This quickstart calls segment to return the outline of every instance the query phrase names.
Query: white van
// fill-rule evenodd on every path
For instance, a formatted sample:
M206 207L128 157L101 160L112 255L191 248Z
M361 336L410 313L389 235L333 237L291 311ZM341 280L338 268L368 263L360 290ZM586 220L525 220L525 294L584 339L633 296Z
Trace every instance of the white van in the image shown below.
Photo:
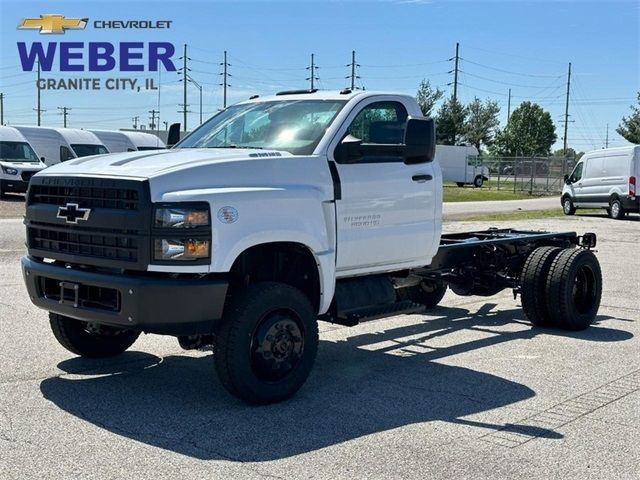
M640 145L629 146L592 151L585 154L576 165L572 173L566 176L561 199L563 210L566 215L574 215L576 208L604 208L612 218L621 219L628 213L633 212L640 213L640 198L636 189L637 181L640 176Z
M154 135L142 132L134 132L114 130L89 130L93 133L102 141L110 153L135 151L142 150L149 150L164 149L167 147L161 139Z
M105 154L109 152L96 135L86 130L67 128L59 128L28 126L15 126L16 129L21 132L31 145L38 155L48 166L74 158L92 155Z
M30 178L36 173L47 166L41 161L25 138L19 131L12 127L0 126L0 198L2 198L6 192L22 193L26 192Z
M476 187L482 187L483 183L489 179L489 171L488 167L481 165L478 156L478 150L473 146L462 146L436 145L436 158L440 165L443 177L443 181L455 182L460 188L467 184L472 184Z

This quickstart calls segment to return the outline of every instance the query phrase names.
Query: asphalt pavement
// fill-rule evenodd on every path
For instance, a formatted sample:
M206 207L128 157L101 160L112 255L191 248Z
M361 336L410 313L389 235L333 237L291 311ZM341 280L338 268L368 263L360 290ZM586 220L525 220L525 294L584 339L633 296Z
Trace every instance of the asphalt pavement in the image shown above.
M117 479L121 478L182 479L276 478L289 479L446 479L638 479L640 459L640 329L638 236L640 221L578 216L537 221L493 223L497 226L595 232L599 235L598 254L604 274L604 294L596 324L581 333L531 327L509 291L488 298L445 296L442 305L423 315L409 315L374 321L350 328L321 323L321 343L314 371L301 391L290 401L266 407L248 407L228 395L215 376L210 352L182 352L174 338L145 335L124 355L107 361L78 359L58 345L50 331L46 314L30 304L22 283L18 258L24 253L23 227L19 220L0 220L0 478L5 479ZM458 222L445 226L450 232L489 227L480 223Z

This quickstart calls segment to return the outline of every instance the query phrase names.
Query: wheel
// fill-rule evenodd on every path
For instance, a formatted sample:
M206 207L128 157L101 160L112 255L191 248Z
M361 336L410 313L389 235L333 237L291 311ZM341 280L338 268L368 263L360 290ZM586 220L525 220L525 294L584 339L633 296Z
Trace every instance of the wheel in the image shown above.
M474 187L479 188L481 188L483 185L484 180L482 176L480 175L479 175L475 177L473 183Z
M563 200L562 202L563 212L565 215L574 215L576 210L576 209L570 197L566 196Z
M139 338L140 332L101 325L98 326L53 313L49 313L51 328L55 337L62 346L74 354L90 358L102 358L114 356L124 352Z
M461 188L463 188L465 184L464 182L456 182L456 185Z
M569 330L582 330L587 328L594 320L600 304L602 289L602 278L601 269L597 258L591 251L582 249L563 249L553 261L547 279L546 288L548 304L553 307L550 311L550 317L555 326Z
M624 218L626 214L625 210L623 207L619 198L613 198L610 202L609 212L609 216L613 219L619 220Z
M562 249L555 247L546 246L537 248L530 253L525 262L520 276L521 288L521 302L523 311L528 320L535 326L547 327L552 325L546 294L546 283L552 262Z
M296 393L306 380L312 368L317 353L318 341L317 315L308 298L299 290L286 284L271 282L262 282L251 285L232 298L217 329L214 350L215 366L222 384L232 394L248 403L257 404L268 404L284 400Z
M402 288L397 291L399 299L404 300L410 300L415 303L423 305L427 308L432 308L438 305L447 291L447 285L442 282L424 280L418 285L411 287Z

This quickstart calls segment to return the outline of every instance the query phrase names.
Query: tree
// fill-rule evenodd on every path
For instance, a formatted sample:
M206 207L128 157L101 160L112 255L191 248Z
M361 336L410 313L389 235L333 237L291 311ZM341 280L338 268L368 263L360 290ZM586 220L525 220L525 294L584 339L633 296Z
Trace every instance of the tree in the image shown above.
M480 153L481 145L483 144L488 146L492 143L497 131L499 124L498 114L500 110L497 102L488 100L484 103L476 97L467 107L467 118L464 126L463 133L464 139L474 145Z
M637 106L631 106L632 114L628 117L623 117L620 125L616 130L618 134L619 134L629 142L636 144L640 144L640 108ZM637 95L638 105L640 105L640 90Z
M436 119L437 126L436 133L436 139L437 143L447 145L455 145L458 138L464 131L464 127L467 115L467 109L456 99L452 97L443 103L438 111Z
M506 128L498 134L492 147L492 153L502 156L548 156L552 146L557 138L554 125L550 114L542 109L539 105L526 101L513 111L508 124Z
M435 104L444 96L444 92L438 88L433 89L431 86L429 81L423 79L420 84L416 95L416 99L424 117L430 117Z

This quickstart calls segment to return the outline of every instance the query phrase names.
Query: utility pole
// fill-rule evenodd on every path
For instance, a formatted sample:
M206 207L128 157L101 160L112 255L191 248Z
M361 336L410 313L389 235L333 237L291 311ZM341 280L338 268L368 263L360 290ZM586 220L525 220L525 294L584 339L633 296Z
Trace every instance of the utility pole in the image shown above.
M183 85L183 103L179 104L184 108L177 113L183 113L183 130L187 132L187 113L189 112L188 108L187 97L187 77L189 69L187 66L187 61L190 59L187 55L187 44L184 44L183 56L178 59L183 59L183 67L179 70L179 74L181 73L183 77L182 79Z
M150 130L155 130L156 128L156 114L158 114L158 117L160 112L158 110L152 109L153 110L147 112L151 115L149 127Z
M310 80L310 89L313 90L315 89L315 81L320 79L316 77L315 72L318 68L315 64L315 56L312 52L311 57L311 66L305 68L310 71L310 77L306 78L306 80Z
M351 78L351 89L352 91L356 89L355 83L356 79L360 79L360 76L356 75L356 67L359 67L360 65L356 63L356 53L354 49L352 52L352 59L351 63L346 66L351 67L351 73L350 77L348 76L345 78Z
M571 62L569 62L568 67L567 87L566 92L566 98L564 120L564 137L563 150L563 154L566 158L567 150L567 138L568 126L569 120L568 122L569 112L568 114L569 106L570 80L571 78Z
M133 124L133 128L135 129L138 129L138 126L139 116L134 116L136 117L132 117Z
M164 124L165 130L166 131L168 131L168 122L166 121L161 122Z
M66 128L67 128L67 121L68 113L71 109L72 108L64 107L58 107L56 108L62 111L59 114L63 116L63 127Z
M457 41L456 46L456 50L455 57L454 57L448 60L455 60L455 63L454 70L449 72L450 73L454 72L453 92L453 96L454 104L457 100L457 90L458 82L459 60L459 44Z
M608 136L609 128L608 124L607 122L606 129L606 135L605 144L605 148L608 148L609 142L609 134ZM1 99L1 95L0 93L0 97Z
M223 76L223 82L219 85L223 87L223 109L226 109L227 105L227 88L232 86L228 84L228 77L232 76L228 72L228 67L232 65L227 62L227 53L226 49L223 53L223 62L219 64L223 67L223 72L219 74ZM202 119L201 122L202 124Z
M0 93L0 125L4 125L4 106L3 101L4 97L4 93Z
M510 117L511 101L511 88L509 88L508 93L508 103L507 122L507 127L509 122Z
M34 109L37 113L37 126L41 126L41 114L44 110L41 109L41 99L40 84L41 74L40 63L38 59L37 64L37 81L36 85L37 89L37 107L38 108Z

